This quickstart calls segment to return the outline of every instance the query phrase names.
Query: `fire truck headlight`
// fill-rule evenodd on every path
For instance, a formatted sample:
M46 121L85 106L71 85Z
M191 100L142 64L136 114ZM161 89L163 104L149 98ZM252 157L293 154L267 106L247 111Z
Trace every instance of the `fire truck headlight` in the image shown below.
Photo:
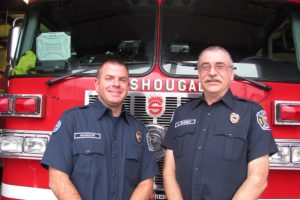
M39 154L43 154L45 151L47 144L47 138L39 137L26 137L24 141L24 153Z
M279 151L275 154L270 157L270 163L273 164L286 164L290 163L290 148L287 146L278 146Z
M22 137L14 136L2 136L0 139L0 151L6 153L4 152L11 153L21 153L23 149L22 150L23 143L23 139Z
M298 147L292 147L292 163L299 164L300 164L300 146L296 146Z

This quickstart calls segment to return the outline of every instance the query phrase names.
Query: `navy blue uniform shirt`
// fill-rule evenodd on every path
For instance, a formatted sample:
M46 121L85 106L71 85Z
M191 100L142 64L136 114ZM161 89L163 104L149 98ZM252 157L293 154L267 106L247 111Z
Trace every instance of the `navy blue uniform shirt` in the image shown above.
M163 143L164 148L173 150L176 168L176 178L182 192L184 200L227 200L231 199L239 187L245 180L247 176L247 166L250 161L265 155L277 152L277 147L269 128L265 112L259 104L233 96L230 89L221 100L209 106L202 97L177 108Z
M42 165L48 167L52 167L68 174L71 180L84 200L113 199L124 200L129 199L133 191L139 182L154 176L157 172L157 166L153 152L149 151L146 138L147 131L146 127L132 116L124 111L119 118L113 117L110 109L105 108L98 99L93 104L68 110L62 116L58 122L53 132L42 161Z

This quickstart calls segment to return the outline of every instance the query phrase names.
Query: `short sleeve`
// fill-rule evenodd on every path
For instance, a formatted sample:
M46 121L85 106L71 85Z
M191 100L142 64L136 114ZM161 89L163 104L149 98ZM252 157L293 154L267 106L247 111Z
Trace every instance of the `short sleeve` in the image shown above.
M256 106L252 114L252 124L249 135L248 158L248 162L249 162L255 159L268 154L272 155L278 151L278 149L272 134L270 128L266 114L265 110L261 107L260 106Z
M70 174L72 170L72 124L73 120L67 120L68 116L65 114L60 118L55 127L53 131L49 142L41 162L41 165L46 168L51 167L66 173Z
M174 112L172 118L171 122L168 129L165 137L162 143L162 146L167 149L171 149L171 150L173 149L173 145L174 141L173 140L174 136L173 133L175 133L174 127L174 123L176 116L176 112Z
M150 151L149 146L147 143L148 142L145 142L144 145L143 149L141 174L140 177L141 181L149 178L153 177L158 174L158 168L157 163L155 159L155 156L153 151ZM146 134L142 134L146 136L148 133L147 129L145 128L144 130ZM148 141L144 138L145 140L143 141Z

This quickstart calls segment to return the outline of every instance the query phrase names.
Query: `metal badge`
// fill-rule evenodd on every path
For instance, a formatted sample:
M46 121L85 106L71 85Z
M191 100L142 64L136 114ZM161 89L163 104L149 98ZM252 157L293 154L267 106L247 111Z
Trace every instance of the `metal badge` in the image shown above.
M233 113L230 114L230 122L233 124L235 124L239 122L240 118L239 114L233 112Z
M137 142L140 143L141 143L143 139L142 138L142 133L139 131L137 131L135 135L136 137Z

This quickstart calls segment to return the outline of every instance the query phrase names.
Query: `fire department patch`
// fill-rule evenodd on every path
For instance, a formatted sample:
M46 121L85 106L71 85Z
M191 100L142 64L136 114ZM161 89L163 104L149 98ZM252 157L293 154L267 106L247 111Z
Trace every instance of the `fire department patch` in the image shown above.
M54 133L56 133L59 129L60 128L62 123L61 123L60 119L55 126L53 132Z
M266 112L263 110L260 111L256 113L257 121L260 126L262 129L263 130L270 130L270 128L268 124L267 119Z
M135 135L136 137L136 141L139 143L141 143L143 139L142 140L142 135L140 131L137 131Z

